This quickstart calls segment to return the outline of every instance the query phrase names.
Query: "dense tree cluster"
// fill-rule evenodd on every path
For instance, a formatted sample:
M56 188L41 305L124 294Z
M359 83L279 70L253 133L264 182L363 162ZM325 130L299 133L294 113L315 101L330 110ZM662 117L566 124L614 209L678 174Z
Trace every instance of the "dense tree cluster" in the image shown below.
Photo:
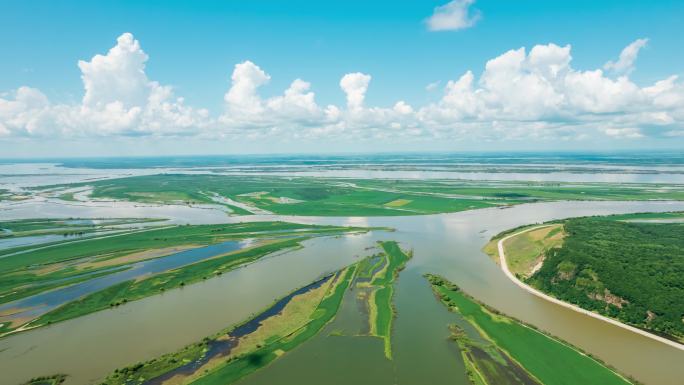
M632 223L613 220L609 218L582 218L567 220L565 227L567 236L562 247L550 250L543 266L529 281L533 285L562 299L579 305L584 308L617 318L627 323L659 333L682 339L684 334L684 223Z

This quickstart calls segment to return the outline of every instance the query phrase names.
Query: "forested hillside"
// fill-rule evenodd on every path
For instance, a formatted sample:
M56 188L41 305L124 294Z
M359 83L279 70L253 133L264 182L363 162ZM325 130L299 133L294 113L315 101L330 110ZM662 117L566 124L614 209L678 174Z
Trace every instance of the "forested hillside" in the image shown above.
M565 224L566 237L562 247L549 251L543 266L528 282L534 286L559 298L579 305L584 308L617 318L627 323L661 334L665 334L682 341L684 336L684 223L643 223L618 221L616 216L599 218L581 218L568 220Z

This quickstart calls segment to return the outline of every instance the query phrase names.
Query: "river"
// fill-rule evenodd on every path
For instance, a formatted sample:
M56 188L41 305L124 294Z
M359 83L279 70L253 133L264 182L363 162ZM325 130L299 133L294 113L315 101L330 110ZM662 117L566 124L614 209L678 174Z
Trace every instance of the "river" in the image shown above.
M411 384L458 383L453 374L462 371L456 354L447 343L449 315L435 300L421 275L426 272L436 272L446 277L480 300L512 316L530 323L578 346L646 384L674 385L684 378L684 352L543 300L517 287L481 249L490 237L503 230L525 224L576 216L648 211L684 210L684 202L553 202L521 205L506 209L491 208L448 214L402 217L328 218L268 216L230 217L215 210L195 208L153 208L155 214L179 219L186 213L185 221L192 223L273 220L342 225L394 227L396 232L378 232L335 238L318 238L306 242L303 249L278 254L210 280L76 319L0 339L0 371L2 384L16 384L39 375L65 372L70 375L66 383L75 385L96 383L115 368L151 358L176 349L244 319L271 303L275 299L365 255L364 249L379 240L397 240L406 248L414 248L414 256L398 280L395 301L398 314L394 332L396 370L386 370L393 379L388 383ZM102 217L115 215L113 209L88 206L69 206L66 210L73 216L82 207L81 216ZM124 216L149 216L148 208L129 206ZM274 370L296 357L296 351L273 364ZM46 215L66 215L52 203ZM299 347L303 352L316 344L315 339ZM283 370L298 380L296 367ZM35 212L28 207L21 207L22 214ZM10 209L6 213L21 216ZM268 376L271 367L260 376Z

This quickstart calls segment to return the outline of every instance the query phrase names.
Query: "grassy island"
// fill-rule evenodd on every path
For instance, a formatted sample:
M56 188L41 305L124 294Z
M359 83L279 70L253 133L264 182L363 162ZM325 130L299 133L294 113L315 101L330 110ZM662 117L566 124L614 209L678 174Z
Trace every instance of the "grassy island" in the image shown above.
M263 311L241 324L227 329L183 349L143 363L139 363L117 370L106 378L102 385L124 385L152 383L159 384L171 383L221 385L229 384L267 365L281 356L317 334L323 327L335 317L346 291L350 287L357 270L357 263L297 290L280 299Z
M457 327L452 327L453 339L459 344L471 384L478 385L523 384L529 385L536 384L572 385L581 384L592 385L626 385L632 383L595 359L583 353L570 345L500 313L475 300L446 279L433 275L426 275L438 299L452 311L457 313L477 329L477 335L469 336Z
M357 228L304 225L280 222L260 222L235 224L183 226L166 226L133 230L75 241L65 241L25 248L4 255L0 259L0 336L19 330L34 328L74 318L212 278L276 252L301 247L301 242L313 237L335 235L368 230ZM54 306L47 308L42 305L48 299Z

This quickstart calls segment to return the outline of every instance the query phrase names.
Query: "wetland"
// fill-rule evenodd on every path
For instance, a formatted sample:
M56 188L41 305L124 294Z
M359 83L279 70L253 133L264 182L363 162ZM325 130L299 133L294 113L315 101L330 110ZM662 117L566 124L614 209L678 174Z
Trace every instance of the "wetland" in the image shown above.
M478 186L455 180L302 180L300 175L289 181L266 175L246 178L242 187L238 175L220 175L212 183L199 174L196 185L207 183L212 188L196 189L192 183L183 183L179 193L213 192L264 211L250 215L204 196L128 195L122 192L108 197L97 186L79 202L60 198L60 189L70 189L74 183L28 187L20 192L27 199L0 201L3 222L16 222L2 234L16 238L59 235L62 239L30 239L0 249L0 273L4 274L2 302L5 332L33 322L36 327L0 337L0 368L8 384L20 384L35 378L65 374L64 384L119 383L124 379L153 383L203 383L290 384L350 383L408 384L433 383L470 384L474 368L493 367L491 375L517 379L515 383L564 383L562 379L545 376L504 337L517 334L517 327L501 334L468 320L494 314L537 334L521 337L526 341L543 337L548 341L570 357L580 351L591 354L593 379L669 385L681 378L683 351L569 310L531 295L513 284L481 249L497 234L520 226L587 216L684 210L678 185L580 185L550 186L531 181L535 191L520 192L531 187L503 181L478 182ZM69 217L87 224L104 219L125 219L125 223L99 224L77 239L55 233L17 235L16 223L44 220L42 231L61 231ZM461 308L486 309L464 315L438 301L423 274L436 274L459 286ZM102 185L150 190L154 184L121 182L109 177ZM314 293L339 300L322 309L313 306ZM318 314L316 325L299 332L308 315ZM344 282L346 287L330 297L331 285ZM323 190L328 196L316 201L310 193ZM157 182L165 176L144 170L152 178ZM521 252L521 261L536 251ZM15 313L23 322L9 321ZM168 175L171 186L178 174Z

